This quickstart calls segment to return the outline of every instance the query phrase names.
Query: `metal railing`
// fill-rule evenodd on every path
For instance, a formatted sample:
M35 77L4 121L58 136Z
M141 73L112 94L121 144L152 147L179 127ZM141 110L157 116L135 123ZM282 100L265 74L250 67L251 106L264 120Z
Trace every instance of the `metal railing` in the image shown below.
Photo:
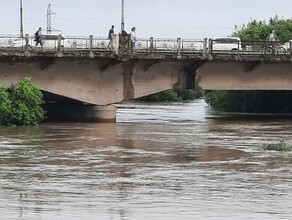
M231 43L225 42L221 42L216 40L212 40L210 39L208 44L211 45L208 51L208 53L212 55L227 54L237 54L241 56L246 56L244 55L253 56L258 56L260 55L265 57L270 56L289 56L291 55L291 51L292 41L287 42L279 41L270 42L268 41L247 41L229 42Z
M242 56L261 56L265 57L272 56L291 56L292 41L287 42L247 41L237 41L231 40L229 43L228 38L223 39L204 39L200 40L192 39L182 39L180 38L174 39L156 38L150 37L152 38L138 38L133 51L129 51L129 53L134 52L138 54L160 54L183 55L194 55L198 54L204 56L215 56L232 54ZM92 36L86 37L75 36L63 37L60 35L48 40L42 38L43 46L38 45L37 48L33 37L26 36L22 38L12 35L0 35L0 51L23 51L64 52L77 52L110 53L114 52L113 48L110 47L109 40L105 37L96 37ZM115 53L118 53L118 48L116 48ZM119 47L117 43L116 47Z

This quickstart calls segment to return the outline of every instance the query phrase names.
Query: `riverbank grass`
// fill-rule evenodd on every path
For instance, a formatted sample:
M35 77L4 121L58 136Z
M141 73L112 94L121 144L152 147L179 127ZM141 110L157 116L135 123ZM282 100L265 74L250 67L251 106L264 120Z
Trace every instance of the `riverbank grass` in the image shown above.
M286 152L292 151L292 145L287 144L284 140L281 140L280 143L270 144L265 145L264 149L267 150L281 151Z

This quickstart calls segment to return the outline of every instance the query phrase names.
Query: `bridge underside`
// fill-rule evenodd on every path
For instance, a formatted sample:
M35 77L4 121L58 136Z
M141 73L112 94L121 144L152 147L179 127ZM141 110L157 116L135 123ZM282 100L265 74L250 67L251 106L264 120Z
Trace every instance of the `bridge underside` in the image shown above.
M169 89L200 88L204 90L292 90L292 62L286 62L240 61L236 60L230 61L218 60L182 59L174 58L128 57L124 59L112 57L87 57L25 56L21 57L15 56L0 56L0 85L8 87L26 76L31 77L33 82L43 91L47 100L52 100L52 105L46 106L53 115L52 119L56 116L79 121L115 121L115 108L107 105L126 100L130 100Z
M204 90L292 90L292 63L283 63L279 62L275 63L251 62L218 62L214 61L212 62L207 62L196 71L196 85Z
M33 82L43 91L73 100L77 100L81 102L96 105L106 105L136 98L172 88L185 88L187 85L187 79L188 75L185 71L186 67L190 65L191 61L186 61L176 62L164 60L120 60L108 58L80 58L34 57L19 57L21 58L0 59L0 84L3 86L9 86L19 81L22 77L27 76L31 77Z

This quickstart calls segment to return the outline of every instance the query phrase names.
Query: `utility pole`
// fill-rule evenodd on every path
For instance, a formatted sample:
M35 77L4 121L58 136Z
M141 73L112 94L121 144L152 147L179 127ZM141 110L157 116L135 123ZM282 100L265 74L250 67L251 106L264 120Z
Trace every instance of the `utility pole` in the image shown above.
M124 0L122 0L122 6L121 21L121 31L123 32L125 30L124 17Z
M23 13L22 0L20 0L20 37L23 38Z

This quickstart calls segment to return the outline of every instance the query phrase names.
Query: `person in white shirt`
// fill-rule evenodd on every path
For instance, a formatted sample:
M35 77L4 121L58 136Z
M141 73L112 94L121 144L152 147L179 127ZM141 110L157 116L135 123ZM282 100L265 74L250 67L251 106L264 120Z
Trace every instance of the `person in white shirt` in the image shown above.
M277 36L276 35L275 30L272 30L272 32L269 36L269 41L276 41L277 40Z
M272 30L272 31L269 36L268 39L269 42L271 47L274 49L276 48L277 44L278 38L276 34L275 30Z
M132 53L135 49L136 37L136 31L135 33L136 29L137 28L133 27L132 26L130 35L131 45L131 51Z

